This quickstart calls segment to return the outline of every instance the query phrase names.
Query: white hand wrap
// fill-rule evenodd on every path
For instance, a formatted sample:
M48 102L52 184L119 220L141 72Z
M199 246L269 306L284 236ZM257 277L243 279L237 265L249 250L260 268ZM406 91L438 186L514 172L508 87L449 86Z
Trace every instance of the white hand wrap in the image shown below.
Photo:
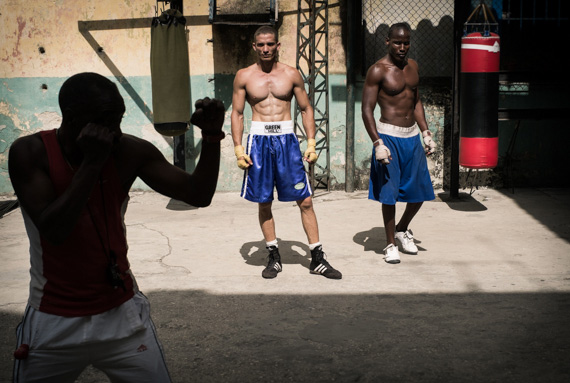
M376 160L384 164L388 164L390 163L389 158L391 154L388 148L384 145L382 140L378 138L378 140L374 142ZM376 143L380 143L377 146Z
M431 137L431 132L428 130L422 131L422 135L425 147L425 150L427 154L431 154L435 151L436 145L432 138Z

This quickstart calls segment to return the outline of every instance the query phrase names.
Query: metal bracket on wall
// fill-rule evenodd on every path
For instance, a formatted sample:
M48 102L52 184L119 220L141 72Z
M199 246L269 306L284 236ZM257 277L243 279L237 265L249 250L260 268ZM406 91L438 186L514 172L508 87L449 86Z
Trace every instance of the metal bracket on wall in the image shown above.
M220 1L216 0L209 0L209 23L214 24L243 25L275 25L278 20L278 0L263 0L268 3L268 6L263 13L258 10L251 12L243 12L237 13L233 10L238 8L234 3L232 8L227 4L223 4L219 7Z
M181 12L182 14L183 8L183 0L173 0L169 1L167 0L156 0L156 6L155 10L156 16L158 16L159 10L159 3L163 3L163 8L162 6L161 12L165 11L165 6L169 4L170 4L170 9L175 9Z

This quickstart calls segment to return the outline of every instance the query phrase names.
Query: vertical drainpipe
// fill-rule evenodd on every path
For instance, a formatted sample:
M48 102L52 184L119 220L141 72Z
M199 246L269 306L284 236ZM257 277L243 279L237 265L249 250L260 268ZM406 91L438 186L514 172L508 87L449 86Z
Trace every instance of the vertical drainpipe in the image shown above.
M173 164L177 167L183 170L186 170L186 159L185 155L186 149L186 133L178 136L173 136ZM170 1L170 8L172 9L177 8L183 15L183 0L176 1ZM192 115L192 109L189 114ZM192 108L192 105L189 106Z
M355 116L355 82L354 63L355 55L354 53L356 44L355 40L356 34L356 14L355 9L356 1L347 0L347 24L346 67L347 95L346 104L346 150L345 183L345 192L354 192L355 165L354 156Z
M463 29L463 21L467 16L468 9L469 5L459 1L454 1L454 63L453 86L452 119L451 130L451 137L449 146L450 160L450 168L449 172L450 180L449 190L451 199L459 199L459 142L460 130L459 123L460 119L459 112L459 88L460 58L461 40Z

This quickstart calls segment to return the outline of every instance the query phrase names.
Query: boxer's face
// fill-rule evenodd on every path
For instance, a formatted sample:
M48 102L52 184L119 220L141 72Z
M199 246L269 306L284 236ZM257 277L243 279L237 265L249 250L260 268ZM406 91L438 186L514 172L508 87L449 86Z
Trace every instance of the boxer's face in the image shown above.
M388 53L396 63L403 62L405 61L410 47L410 33L406 29L402 28L397 28L386 40L386 44L388 47Z
M256 37L253 47L257 54L259 59L263 61L270 61L276 59L280 47L280 43L276 41L275 35L270 33L265 34L261 34Z

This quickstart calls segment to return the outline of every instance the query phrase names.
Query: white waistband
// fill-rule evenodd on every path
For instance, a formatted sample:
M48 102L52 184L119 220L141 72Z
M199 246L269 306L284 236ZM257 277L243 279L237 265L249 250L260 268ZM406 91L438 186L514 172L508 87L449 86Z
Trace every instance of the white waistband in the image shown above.
M250 134L263 135L276 135L283 134L294 133L294 125L292 120L287 121L269 122L255 121L251 121Z
M381 122L377 122L377 129L378 133L384 134L396 137L405 138L413 137L419 134L419 128L417 123L409 127L402 127L389 124Z

